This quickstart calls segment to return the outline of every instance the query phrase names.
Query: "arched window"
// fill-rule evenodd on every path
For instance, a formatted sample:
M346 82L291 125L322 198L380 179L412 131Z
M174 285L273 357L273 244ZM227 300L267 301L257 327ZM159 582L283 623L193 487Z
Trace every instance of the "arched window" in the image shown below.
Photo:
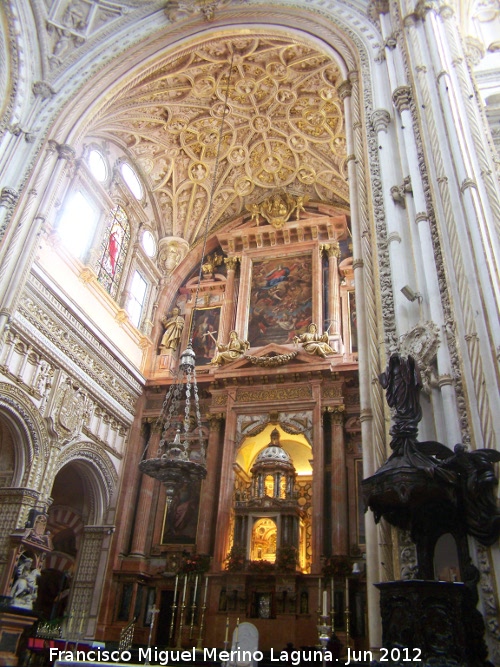
M143 189L140 181L136 173L131 166L127 163L121 163L121 169L122 177L134 196L137 200L141 200L144 195Z
M121 206L118 206L109 213L101 248L100 258L97 270L97 274L98 280L110 295L114 298L116 297L126 255L130 239L130 227L126 213Z
M87 161L91 172L94 177L101 183L105 182L108 176L108 169L106 161L100 151L96 149L93 149L89 152Z
M90 245L99 217L99 211L97 207L83 191L78 190L70 195L67 199L64 205L57 229L57 231L63 243L74 255L80 259L84 259Z

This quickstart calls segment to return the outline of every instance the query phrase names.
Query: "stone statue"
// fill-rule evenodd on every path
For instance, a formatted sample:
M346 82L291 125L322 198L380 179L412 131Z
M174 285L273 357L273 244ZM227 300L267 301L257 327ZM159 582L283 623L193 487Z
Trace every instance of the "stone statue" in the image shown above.
M294 337L294 343L296 344L301 343L303 348L308 354L320 356L324 358L329 355L334 354L334 350L330 346L328 342L328 336L326 333L320 334L318 333L316 324L312 323L308 326L307 332Z
M210 363L215 365L219 365L236 360L243 356L245 352L250 346L248 341L240 339L236 331L232 330L229 335L229 340L228 344L217 344L217 351Z
M12 586L10 593L10 597L12 598L11 605L16 607L20 607L28 609L32 609L38 593L38 586L37 582L40 572L37 568L31 569L32 562L32 558L26 558L18 564L17 571L17 576Z
M169 350L176 350L180 341L184 325L184 319L180 314L180 310L178 307L174 307L169 318L166 317L162 318L162 322L165 328L160 344L161 354L167 354Z

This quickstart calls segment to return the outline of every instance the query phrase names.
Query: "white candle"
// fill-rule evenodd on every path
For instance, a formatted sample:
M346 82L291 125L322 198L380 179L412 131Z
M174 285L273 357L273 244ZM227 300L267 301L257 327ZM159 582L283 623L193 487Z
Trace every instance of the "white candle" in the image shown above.
M196 575L195 582L194 594L193 599L193 604L196 604L196 599L198 583L199 575Z
M226 623L225 637L224 642L226 643L228 642L229 624L229 616L227 616Z
M208 577L206 577L205 579L204 596L203 603L204 607L206 605L207 597L208 581Z
M174 599L173 597L174 605L176 601L176 597L178 585L178 576L177 574L175 578L174 595Z
M318 614L321 608L321 596L322 582L321 577L319 577L318 584Z
M323 616L327 616L327 592L325 589L323 592Z
M182 603L184 606L186 594L187 580L187 575L185 575L184 580L184 585L183 592Z
M332 575L331 580L331 603L330 605L332 613L334 610L334 578Z
M234 643L236 648L237 648L239 632L239 617L237 618L236 629L235 638Z

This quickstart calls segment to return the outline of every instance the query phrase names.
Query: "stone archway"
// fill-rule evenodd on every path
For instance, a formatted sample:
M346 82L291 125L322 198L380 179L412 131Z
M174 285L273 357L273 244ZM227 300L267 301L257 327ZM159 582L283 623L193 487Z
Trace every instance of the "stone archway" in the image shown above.
M46 576L47 597L44 602L45 610L50 609L52 614L64 609L68 618L67 635L82 638L88 634L94 635L97 615L104 578L104 570L110 538L114 531L113 527L105 525L110 501L115 492L117 479L111 463L105 455L93 454L84 444L80 443L69 448L61 457L51 492L53 503L49 512L49 525L53 530L54 555L49 560L50 571Z

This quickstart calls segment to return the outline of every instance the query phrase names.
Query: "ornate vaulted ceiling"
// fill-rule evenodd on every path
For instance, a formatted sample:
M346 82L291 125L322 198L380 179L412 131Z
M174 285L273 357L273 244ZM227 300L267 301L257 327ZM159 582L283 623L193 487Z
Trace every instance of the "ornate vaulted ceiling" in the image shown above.
M252 36L233 34L212 38L160 59L113 96L90 125L89 131L93 136L119 144L140 168L151 189L160 235L182 237L192 245L204 231L209 207L211 189L215 183L212 209L209 214L210 226L214 228L238 214L249 204L261 200L273 190L282 188L292 192L309 195L310 199L336 204L345 209L348 204L348 189L346 181L346 145L344 133L343 104L339 96L339 86L343 80L339 68L333 60L310 45L265 31Z

